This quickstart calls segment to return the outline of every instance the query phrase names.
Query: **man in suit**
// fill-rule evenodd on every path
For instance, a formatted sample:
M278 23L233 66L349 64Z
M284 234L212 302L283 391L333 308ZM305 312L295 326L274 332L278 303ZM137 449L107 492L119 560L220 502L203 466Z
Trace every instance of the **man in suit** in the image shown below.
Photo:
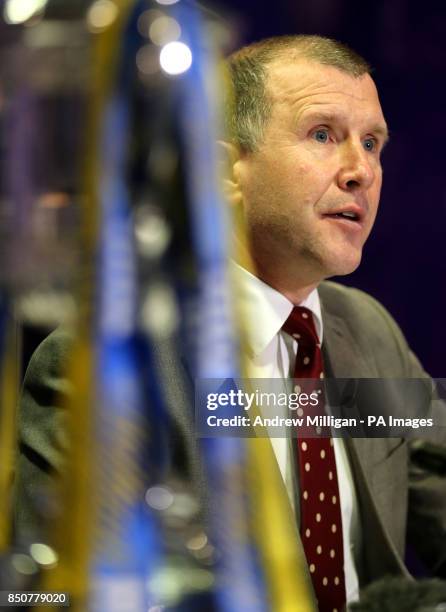
M369 65L357 54L339 43L318 37L300 36L268 39L235 52L229 60L234 92L230 126L232 139L228 147L231 160L231 175L226 185L238 228L246 228L247 242L243 238L243 230L235 231L238 250L237 274L246 306L252 313L248 344L248 359L253 377L275 378L303 375L294 368L300 352L299 343L285 331L295 306L304 307L303 315L313 317L315 334L322 347L324 375L339 378L426 378L426 374L409 348L401 332L384 308L366 294L324 280L332 276L351 273L360 264L363 245L370 234L378 209L382 179L381 154L389 135ZM403 561L407 534L431 568L438 569L446 558L446 484L426 477L409 465L408 445L402 438L333 440L343 529L343 558L346 600L356 600L359 586L388 573L406 573ZM305 512L309 502L302 465L308 452L307 441L293 449L283 438L272 443L290 497L296 509L303 542L317 596L331 585L328 569L317 586L318 561L328 551L311 536L315 556L306 546ZM421 415L428 406L406 406L408 413ZM320 511L316 530L321 530L325 515ZM320 603L321 609L336 609L336 604ZM296 452L302 469L294 467ZM313 481L321 476L312 472Z
M321 376L345 378L422 378L426 376L395 322L380 304L365 293L324 280L334 275L349 274L359 265L364 244L372 228L378 208L382 176L380 156L387 139L387 128L368 64L354 52L333 40L307 36L270 39L245 48L230 56L229 65L235 94L229 110L230 142L225 145L231 160L231 173L226 185L235 220L235 240L238 255L234 267L245 307L256 314L248 334L248 359L252 377L287 378L296 374L300 347L306 345L298 333L288 334L285 326L294 312L305 318L314 341L315 356L322 346ZM356 599L360 587L387 574L408 575L403 559L407 539L412 542L433 572L442 573L446 560L446 484L411 466L408 443L402 438L335 440L326 447L317 447L318 456L330 462L330 487L336 482L336 494L317 493L323 503L327 503L327 514L317 512L315 520L323 526L326 519L337 533L337 544L327 546L317 540L318 528L305 526L309 497L305 482L307 465L314 485L321 475L304 458L312 443L291 444L286 438L273 441L273 447L289 498L294 508L320 610L340 610L344 602ZM31 522L35 499L34 484L61 464L60 450L64 448L55 393L67 390L60 378L60 364L69 342L60 332L46 341L32 360L25 382L21 422L21 463L17 488L19 492L18 525ZM200 468L196 443L186 423L179 422L180 440L190 461L189 477L198 481ZM322 575L312 555L328 564L343 559L338 573ZM340 600L336 592L331 599L334 586L343 591ZM338 514L332 519L330 502Z

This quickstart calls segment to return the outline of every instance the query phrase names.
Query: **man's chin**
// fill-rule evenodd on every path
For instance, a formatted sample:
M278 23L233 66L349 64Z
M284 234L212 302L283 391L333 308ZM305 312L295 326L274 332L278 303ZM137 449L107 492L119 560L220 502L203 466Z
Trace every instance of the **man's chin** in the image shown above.
M339 276L344 276L353 273L359 266L361 262L362 251L358 253L352 254L349 258L345 257L333 258L328 264L329 273L326 277Z

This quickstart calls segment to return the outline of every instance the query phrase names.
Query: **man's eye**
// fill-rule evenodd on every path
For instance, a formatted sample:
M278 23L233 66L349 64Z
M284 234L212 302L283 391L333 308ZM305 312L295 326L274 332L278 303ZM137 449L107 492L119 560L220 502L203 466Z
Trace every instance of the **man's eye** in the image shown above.
M363 143L363 146L366 151L373 151L376 147L376 142L374 138L367 138L369 139L365 139Z
M328 131L324 129L317 129L313 134L313 138L317 141L321 143L325 143L327 142L329 138Z

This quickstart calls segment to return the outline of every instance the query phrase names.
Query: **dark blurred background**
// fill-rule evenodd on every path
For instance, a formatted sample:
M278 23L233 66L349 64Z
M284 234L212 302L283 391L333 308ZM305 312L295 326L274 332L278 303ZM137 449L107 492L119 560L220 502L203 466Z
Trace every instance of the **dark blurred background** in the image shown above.
M374 230L364 251L363 263L354 274L336 280L366 290L383 303L400 324L411 346L429 373L435 377L446 377L446 201L445 145L446 141L446 2L442 0L362 0L276 0L272 3L252 0L225 0L224 10L230 10L239 26L240 37L245 43L272 35L298 33L312 33L333 37L350 45L371 63L391 135L390 141L383 155L384 180L380 209Z

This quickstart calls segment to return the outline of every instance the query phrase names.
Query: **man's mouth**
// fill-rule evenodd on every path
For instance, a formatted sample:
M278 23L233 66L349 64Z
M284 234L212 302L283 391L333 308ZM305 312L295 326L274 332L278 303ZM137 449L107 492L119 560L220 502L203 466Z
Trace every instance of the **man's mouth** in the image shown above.
M329 215L327 216L332 216L349 219L354 221L358 221L359 220L359 216L357 214L350 212L342 212L340 213L336 213L333 215Z
M335 219L340 219L347 222L358 225L362 225L363 220L365 215L363 210L361 207L354 205L355 206L350 206L340 209L334 211L323 215L325 217Z

